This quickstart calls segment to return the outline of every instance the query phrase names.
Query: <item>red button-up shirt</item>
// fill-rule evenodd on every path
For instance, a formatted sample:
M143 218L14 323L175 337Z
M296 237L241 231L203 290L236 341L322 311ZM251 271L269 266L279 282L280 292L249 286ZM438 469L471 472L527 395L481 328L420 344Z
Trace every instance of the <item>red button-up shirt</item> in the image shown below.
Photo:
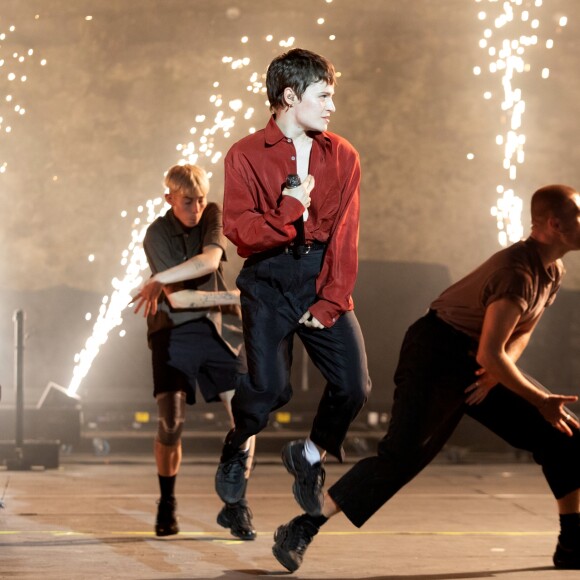
M323 265L317 280L317 300L308 310L326 327L332 326L340 314L353 308L352 294L358 270L358 251L360 164L358 153L348 141L332 133L314 134L308 172L315 178L308 218L305 222L305 241L318 241L327 244ZM287 175L297 173L296 151L292 140L284 136L272 116L266 128L244 138L232 146L225 158L224 207L224 233L237 247L239 256L245 257L290 243L297 235L293 224L304 212L304 206L295 198L281 195Z

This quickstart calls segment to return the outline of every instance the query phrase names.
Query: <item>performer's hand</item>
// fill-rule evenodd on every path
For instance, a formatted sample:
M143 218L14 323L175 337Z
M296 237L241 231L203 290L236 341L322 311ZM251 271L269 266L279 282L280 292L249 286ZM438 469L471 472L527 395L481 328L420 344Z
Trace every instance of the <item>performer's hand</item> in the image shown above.
M314 186L315 181L313 175L308 175L307 177L301 185L293 188L285 188L282 190L282 194L288 196L293 197L299 201L307 209L310 205L311 201L310 194Z
M568 412L568 410L563 406L567 403L572 403L578 400L578 396L572 396L556 395L550 394L538 408L543 417L554 427L568 436L573 436L572 427L580 430L580 424L576 418Z
M483 368L479 368L475 373L477 378L472 384L465 389L465 393L469 394L465 402L469 405L479 404L484 400L493 387L497 385L498 381L489 373Z
M325 327L319 320L310 313L310 311L306 311L299 320L299 323L309 328L324 329Z
M150 314L153 315L157 314L158 299L161 294L164 285L156 280L155 277L151 277L141 288L137 294L132 299L131 303L137 303L133 313L138 313L143 306L143 316L146 317Z

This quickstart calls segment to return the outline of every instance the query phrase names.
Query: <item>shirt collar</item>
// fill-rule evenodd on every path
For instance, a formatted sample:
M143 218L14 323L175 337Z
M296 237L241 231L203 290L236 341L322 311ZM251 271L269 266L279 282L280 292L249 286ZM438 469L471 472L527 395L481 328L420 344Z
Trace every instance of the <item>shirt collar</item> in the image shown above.
M286 141L287 139L278 126L275 121L275 116L272 115L265 129L265 142L266 146L272 146L282 141ZM308 133L321 148L332 150L332 142L329 136L324 132Z
M172 231L172 235L177 236L181 236L185 235L189 233L183 225L175 216L172 208L167 211L166 216L170 225Z
M538 264L546 274L550 280L554 281L556 278L557 267L555 262L545 267L542 261L539 251L538 247L538 243L533 237L529 236L524 242L528 247L532 248L534 254L536 258Z

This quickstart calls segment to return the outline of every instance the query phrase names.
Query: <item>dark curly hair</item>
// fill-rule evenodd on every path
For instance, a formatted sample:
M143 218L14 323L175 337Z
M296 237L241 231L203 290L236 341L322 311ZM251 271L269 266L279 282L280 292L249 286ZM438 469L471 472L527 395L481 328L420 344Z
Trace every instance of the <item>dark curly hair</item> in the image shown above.
M299 48L295 48L275 58L269 65L266 78L267 94L270 105L270 110L274 112L287 106L284 100L284 90L289 86L295 93L299 100L309 85L323 80L329 85L336 85L336 76L334 66L324 57L308 50Z

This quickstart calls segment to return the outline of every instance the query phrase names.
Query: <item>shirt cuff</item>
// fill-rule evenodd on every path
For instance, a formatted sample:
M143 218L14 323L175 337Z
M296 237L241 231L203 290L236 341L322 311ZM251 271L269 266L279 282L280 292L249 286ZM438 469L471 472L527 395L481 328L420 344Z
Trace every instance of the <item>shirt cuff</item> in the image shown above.
M329 328L333 326L343 312L336 309L337 306L325 300L319 300L309 307L309 312L322 323L325 327Z
M305 208L302 203L295 198L287 195L282 198L279 208L282 215L287 216L289 223L296 221L299 217L303 215Z

